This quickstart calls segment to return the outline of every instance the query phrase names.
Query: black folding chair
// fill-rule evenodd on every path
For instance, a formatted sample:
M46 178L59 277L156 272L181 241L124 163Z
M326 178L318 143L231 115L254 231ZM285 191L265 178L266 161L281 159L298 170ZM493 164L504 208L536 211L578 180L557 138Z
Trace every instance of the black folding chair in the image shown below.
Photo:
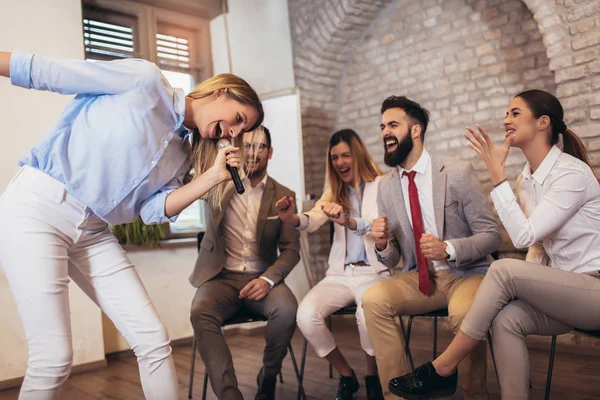
M546 386L545 391L545 395L544 399L549 400L550 396L552 379L553 367L555 357L556 347L556 341L557 335L553 335L551 343L549 361L548 368ZM590 331L576 328L574 331L590 336L597 338L600 338L600 330L594 330Z
M246 310L242 310L241 312L225 321L222 325L222 327L239 324L261 321L267 321L268 319L263 315L251 313ZM288 346L288 350L290 355L298 384L298 399L302 399L306 400L306 396L302 384L302 376L299 371L291 343ZM197 343L194 337L193 344L189 382L188 398L191 399L193 391L194 375ZM206 394L208 382L208 372L205 370L202 393L202 400L206 400ZM201 242L204 236L204 232L199 232L197 236L197 249L200 250ZM279 376L280 382L283 383L283 378L280 370Z
M414 370L414 365L412 355L409 347L413 320L416 317L431 317L434 319L433 340L433 359L437 358L437 332L438 318L443 317L448 317L448 308L438 310L421 314L409 316L408 327L405 334L402 318L400 318L400 326L405 339L405 350L412 370ZM488 342L493 363L497 378L498 378L493 347L490 332L488 332Z

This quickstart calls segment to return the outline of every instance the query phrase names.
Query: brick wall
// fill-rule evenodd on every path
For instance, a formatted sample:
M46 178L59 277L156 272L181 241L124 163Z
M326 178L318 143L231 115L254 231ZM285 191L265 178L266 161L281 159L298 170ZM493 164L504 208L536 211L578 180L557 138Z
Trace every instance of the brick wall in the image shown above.
M489 178L484 165L472 150L466 147L461 134L467 125L481 124L496 139L501 140L504 136L502 120L512 96L525 88L538 88L554 92L556 87L540 32L527 6L521 0L508 0L494 6L493 1L444 0L422 1L401 0L391 3L373 23L358 42L353 56L340 83L339 108L335 125L356 127L366 141L373 156L382 164L383 150L379 134L380 109L383 99L391 94L404 95L418 102L430 111L431 122L426 134L425 145L432 152L473 160L482 181L486 184ZM514 151L509 161L509 177L515 178L524 163L519 151Z
M431 111L431 124L426 137L426 146L433 151L471 160L484 186L489 186L489 178L481 161L465 146L461 134L465 125L482 124L499 140L502 135L502 119L512 96L526 88L539 88L555 93L563 103L569 127L586 142L596 174L600 174L600 0L406 0L289 0L296 81L301 90L306 184L307 192L321 194L324 177L324 165L328 138L337 128L348 127L356 129L367 143L373 156L381 163L383 151L379 138L380 104L390 94L405 95L419 102ZM327 235L325 231L311 239L311 252L316 268L325 269L328 250ZM513 150L508 162L508 176L514 180L525 162L518 150Z

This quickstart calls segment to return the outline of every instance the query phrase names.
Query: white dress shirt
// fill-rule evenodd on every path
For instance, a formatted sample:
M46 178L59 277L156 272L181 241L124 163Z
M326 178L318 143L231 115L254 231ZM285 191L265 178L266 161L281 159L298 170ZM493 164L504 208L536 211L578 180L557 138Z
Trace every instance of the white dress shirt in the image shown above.
M520 248L536 246L528 257L528 261L544 263L546 255L552 263L552 267L573 272L597 275L600 268L600 185L589 166L581 161L563 152L554 145L536 170L532 175L530 164L526 164L517 185L521 208L508 182L502 183L490 193L499 216L515 247Z
M431 157L427 150L424 149L419 159L410 171L406 170L400 166L397 166L401 180L403 197L409 222L412 230L412 218L409 194L409 177L402 174L405 172L416 171L415 180L415 184L417 188L425 232L433 235L441 240L437 227L434 213L433 192ZM435 271L451 268L446 259L437 261L431 261L430 265ZM449 241L445 241L447 247L446 252L450 255L449 260L452 261L456 259L456 253L454 248ZM382 259L386 259L391 253L391 249L389 243L386 249L378 253Z
M225 211L222 223L222 238L225 244L226 258L224 268L229 271L249 273L257 273L264 272L267 267L259 256L259 245L257 241L257 222L263 194L267 178L267 175L253 188L248 177L243 177L242 181L246 190L242 195L234 194L229 205ZM265 277L260 277L273 286L274 282Z

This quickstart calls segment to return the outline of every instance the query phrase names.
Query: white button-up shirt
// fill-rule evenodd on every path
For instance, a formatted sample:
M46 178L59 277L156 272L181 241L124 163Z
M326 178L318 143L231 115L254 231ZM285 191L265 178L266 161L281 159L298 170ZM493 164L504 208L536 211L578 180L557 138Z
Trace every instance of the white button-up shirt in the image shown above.
M437 229L436 221L434 213L432 171L430 154L424 149L421 156L410 171L416 171L415 180L415 184L417 187L418 195L424 226L425 233L429 233L442 240ZM403 172L411 172L399 166L398 169L401 180L403 197L408 217L411 227L413 223L409 195L409 180L408 176L403 176ZM435 270L441 270L451 268L446 260L440 260L438 261L432 261L431 264ZM447 251L450 256L450 260L456 260L456 255L455 250L449 242L445 242L447 245Z
M246 191L242 195L234 194L229 205L226 209L223 217L222 226L223 241L225 245L226 257L224 268L230 271L249 273L261 273L268 267L259 256L259 245L257 241L257 222L263 194L267 179L267 174L263 179L253 188L248 177L242 179ZM267 278L261 277L269 282L273 287L273 282Z
M544 263L547 255L553 267L573 272L597 275L600 268L600 185L589 166L581 161L563 152L554 145L536 171L532 175L530 166L527 162L517 185L520 207L514 194L506 181L492 191L491 196L497 211L515 247L520 248L536 246L528 257L528 261Z

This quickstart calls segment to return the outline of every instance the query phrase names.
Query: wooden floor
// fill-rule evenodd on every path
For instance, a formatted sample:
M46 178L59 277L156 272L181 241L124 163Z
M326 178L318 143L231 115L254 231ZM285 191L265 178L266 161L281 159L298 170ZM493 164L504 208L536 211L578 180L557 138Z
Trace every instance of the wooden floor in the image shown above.
M108 362L108 367L89 373L75 374L68 379L62 399L67 400L91 400L101 399L140 400L144 399L140 384L135 357L128 357ZM558 353L555 363L552 395L552 399L560 400L571 399L575 400L600 399L600 358L594 357L578 356ZM253 399L256 388L256 375L260 367L264 342L261 334L234 334L227 337L234 356L234 360L241 391L246 399ZM309 348L304 381L305 390L309 399L334 399L338 380L328 378L328 364ZM346 317L334 317L334 332L340 348L360 377L364 374L363 357L359 344L356 327L351 319ZM531 351L533 399L543 399L548 353L541 351ZM190 367L191 346L174 347L174 358L178 374L181 398L187 398L188 383ZM431 334L414 328L410 346L417 365L431 358L432 344ZM295 400L297 385L290 358L286 357L283 369L284 384L278 384L277 400ZM490 392L490 399L499 399L499 389L490 358L488 356L488 388ZM194 399L200 399L204 369L203 364L198 356L195 373ZM18 396L18 389L0 391L0 400L16 400ZM296 357L300 360L303 337L297 332L293 341ZM450 334L440 331L439 348L443 349L450 340ZM364 390L362 386L356 399L364 399ZM208 399L216 399L209 386ZM462 399L462 393L456 393L451 399Z

